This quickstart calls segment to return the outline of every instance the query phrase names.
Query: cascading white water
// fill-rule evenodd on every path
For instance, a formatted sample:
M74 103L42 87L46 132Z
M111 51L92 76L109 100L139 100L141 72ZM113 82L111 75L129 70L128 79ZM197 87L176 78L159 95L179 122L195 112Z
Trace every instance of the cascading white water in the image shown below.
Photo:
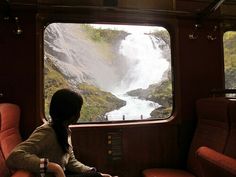
M125 76L121 81L120 85L115 89L114 94L121 99L126 101L126 105L118 110L115 110L106 114L109 120L115 120L128 119L149 118L151 112L155 109L161 105L150 101L137 99L126 94L127 91L134 90L139 88L146 89L149 85L157 83L161 81L163 74L168 68L169 64L165 58L163 58L161 49L158 47L161 41L150 35L142 33L132 33L125 38L121 43L120 48L120 53L125 57L123 58L127 60L129 68Z
M160 106L159 105L158 103L151 102L153 101L142 100L135 97L132 97L125 94L115 94L117 97L121 99L126 101L126 105L117 110L112 111L106 114L108 120L113 120L111 121L118 120L130 120L141 119L145 119L150 117L150 113L156 108Z
M166 60L162 55L162 52L158 45L162 41L156 40L153 36L147 35L143 33L135 33L126 37L126 39L122 41L120 48L120 52L128 62L129 69L127 73L123 79L122 78L121 85L117 89L123 92L127 92L127 91L136 89L141 88L145 89L151 84L157 83L161 81L163 73L168 69L169 64Z

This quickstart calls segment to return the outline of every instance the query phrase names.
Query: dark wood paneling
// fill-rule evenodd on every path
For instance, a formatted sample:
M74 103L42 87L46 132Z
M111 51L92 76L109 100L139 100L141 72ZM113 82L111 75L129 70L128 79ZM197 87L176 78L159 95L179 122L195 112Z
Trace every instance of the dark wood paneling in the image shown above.
M216 21L209 22L203 23L197 32L198 38L195 40L189 40L189 34L193 34L195 21L186 21L182 20L184 21L180 21L179 38L180 65L181 75L182 104L183 118L191 119L194 115L194 109L196 99L209 96L211 89L216 88L223 88L224 86L223 59L223 53L222 44L219 27L220 24ZM211 41L207 37L207 35L211 34L215 25L219 28L216 32L216 40Z
M146 1L140 0L119 0L118 6L124 8L130 8L145 9L168 10L173 10L174 8L174 1L172 0L144 0Z
M38 0L39 5L40 4L49 5L62 5L71 6L75 5L86 6L102 6L103 4L103 0L78 0L80 1L76 0Z
M0 51L1 49L0 80L1 78L0 85L4 91L6 101L10 101L15 103L19 105L22 111L21 122L21 127L23 136L28 136L29 132L31 132L35 125L35 110L36 94L35 90L36 78L35 66L36 58L36 40L35 21L34 14L25 14L19 13L14 15L19 17L20 21L20 25L23 30L23 34L19 36L15 35L13 31L17 28L12 21L5 21L1 20L0 29Z
M179 151L177 139L178 134L178 130L176 125L166 124L160 124L156 126L141 126L115 127L113 128L108 126L106 127L92 127L94 128L76 127L72 128L72 138L74 146L74 151L78 159L87 164L92 166L96 166L100 171L110 173L114 175L118 175L121 177L136 177L141 175L141 170L150 167L180 167L179 161L178 152ZM110 132L121 132L123 145L122 150L122 159L116 161L109 158L108 147L109 147L107 139Z

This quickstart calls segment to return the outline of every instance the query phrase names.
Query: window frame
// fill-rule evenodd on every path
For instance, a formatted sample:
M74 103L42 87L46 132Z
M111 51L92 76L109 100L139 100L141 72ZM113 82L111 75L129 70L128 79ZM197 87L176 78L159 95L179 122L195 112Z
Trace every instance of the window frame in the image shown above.
M119 124L125 125L144 124L169 122L173 120L176 116L176 94L175 94L177 86L176 85L176 78L178 74L176 73L173 61L176 61L172 58L177 58L176 51L175 41L173 36L175 35L177 28L176 29L177 23L176 19L168 18L161 18L159 15L152 12L134 11L128 11L116 13L111 20L111 16L106 14L112 12L101 10L95 9L93 13L89 13L85 15L82 13L70 14L65 13L66 15L50 13L39 13L37 16L37 29L40 29L38 33L38 43L40 43L39 48L39 63L40 67L39 76L40 89L39 90L40 94L39 98L40 102L40 114L43 120L44 118L45 120L44 101L44 55L43 42L44 34L44 30L46 26L52 23L82 23L115 24L124 24L137 25L156 26L160 26L166 29L169 33L171 46L170 45L171 58L172 92L172 101L173 99L172 108L172 112L169 118L161 118L145 119L113 121L101 122L86 122L74 124L76 125L80 124L87 125L121 125ZM86 12L90 12L89 10Z

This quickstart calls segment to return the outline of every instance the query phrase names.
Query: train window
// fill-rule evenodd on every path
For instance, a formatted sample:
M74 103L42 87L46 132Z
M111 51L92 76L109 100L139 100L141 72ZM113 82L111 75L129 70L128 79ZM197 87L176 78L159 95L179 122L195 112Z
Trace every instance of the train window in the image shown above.
M228 89L236 89L236 52L236 32L234 31L227 31L229 32L225 32L223 37L224 47L224 59L225 77L225 88Z
M81 113L80 122L91 122L120 121L150 119L161 119L170 117L172 110L172 82L171 65L170 36L168 32L165 28L158 26L117 25L101 24L86 24L52 23L45 28L44 35L44 84L45 106L45 114L48 118L48 105L52 95L58 88L70 88L81 93L84 99L84 104Z

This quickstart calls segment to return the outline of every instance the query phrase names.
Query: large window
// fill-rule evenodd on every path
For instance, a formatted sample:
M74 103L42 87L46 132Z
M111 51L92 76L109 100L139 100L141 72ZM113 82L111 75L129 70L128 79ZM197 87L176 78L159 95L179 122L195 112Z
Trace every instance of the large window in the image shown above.
M77 24L53 23L46 27L44 34L44 84L45 106L45 115L49 119L48 110L49 103L53 93L60 88L70 88L82 94L84 102L81 114L80 122L118 121L168 118L172 112L172 83L171 64L170 37L168 32L164 27L150 26L87 24Z
M224 44L224 57L225 79L225 88L228 89L236 89L236 32L234 31L229 31L225 33L224 34L223 38Z

